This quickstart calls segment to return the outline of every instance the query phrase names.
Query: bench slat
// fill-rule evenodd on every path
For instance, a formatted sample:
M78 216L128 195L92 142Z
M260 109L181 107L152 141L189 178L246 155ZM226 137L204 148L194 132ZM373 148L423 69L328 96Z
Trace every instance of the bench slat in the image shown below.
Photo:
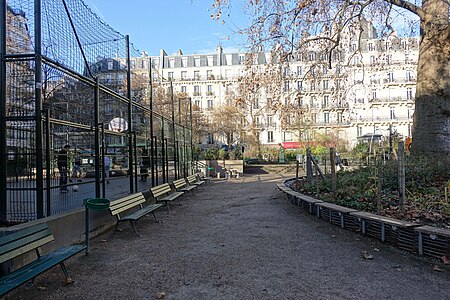
M178 189L183 187L186 186L186 182L184 178L183 178L181 179L180 179L173 181L173 186L174 184L175 189Z
M171 192L171 189L168 183L166 183L152 188L150 189L154 198L157 198L170 192Z
M164 205L162 204L153 204L145 207L128 215L121 219L121 221L134 220L136 220L142 217L143 216L148 214L160 207Z
M12 232L4 236L0 237L0 247L1 247L5 244L9 243L14 240L22 238L24 236L30 235L48 228L47 224L43 223L37 225L24 228L17 231Z
M26 244L20 247L6 253L0 256L0 263L2 263L18 256L24 254L50 242L54 240L54 239L53 235L47 235L45 237Z
M110 210L112 215L116 215L127 210L140 204L145 203L145 198L142 193L137 193L130 196L112 201L110 206Z

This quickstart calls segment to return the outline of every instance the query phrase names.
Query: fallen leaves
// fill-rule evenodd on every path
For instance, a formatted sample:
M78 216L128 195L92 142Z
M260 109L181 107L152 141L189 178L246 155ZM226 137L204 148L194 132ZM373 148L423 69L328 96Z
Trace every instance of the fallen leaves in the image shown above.
M367 251L363 251L361 252L362 258L364 258L366 260L371 260L373 259L373 255L369 254Z
M157 299L164 299L166 295L166 292L162 291L156 293L158 294L156 295Z
M450 259L445 255L441 257L442 260L445 265L450 265Z
M439 272L443 272L443 269L437 265L434 265L433 267L433 271Z

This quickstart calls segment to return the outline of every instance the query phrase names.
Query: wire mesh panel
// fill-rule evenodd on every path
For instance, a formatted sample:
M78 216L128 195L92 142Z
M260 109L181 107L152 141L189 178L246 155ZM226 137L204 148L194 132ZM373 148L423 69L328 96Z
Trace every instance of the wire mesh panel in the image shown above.
M141 173L138 167L145 156L150 156L154 166L156 179L168 178L170 166L172 178L177 161L186 157L186 129L176 125L175 137L173 123L155 114L151 123L150 113L149 74L135 71L135 58L141 55L130 42L129 38L116 31L95 14L83 1L77 0L7 0L7 18L1 21L6 26L7 36L0 43L6 44L6 80L0 87L6 93L6 110L1 117L2 124L6 129L6 152L0 154L2 161L6 167L6 175L0 177L6 192L0 201L0 219L5 222L21 222L82 207L82 199L101 195L113 198L122 196L133 190L132 180ZM150 145L153 141L153 153Z

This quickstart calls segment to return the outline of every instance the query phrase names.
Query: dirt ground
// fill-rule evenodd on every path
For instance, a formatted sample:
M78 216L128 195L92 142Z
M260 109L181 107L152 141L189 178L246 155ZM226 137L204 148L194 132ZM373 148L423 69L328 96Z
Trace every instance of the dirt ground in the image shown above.
M9 294L8 299L251 299L448 299L450 294L450 268L435 261L426 259L392 248L320 220L288 202L276 188L276 183L284 180L280 174L251 174L238 179L222 180L213 180L211 184L177 201L170 214L164 209L156 212L160 222L156 223L151 216L142 218L137 226L142 237L136 237L128 224L121 224L122 231L113 236L108 233L93 240L91 244L91 254L87 256L81 254L67 261L67 266L75 284L65 285L63 273L58 266L39 276L33 285L24 286ZM374 257L370 260L363 259L363 250ZM432 270L437 265L441 271Z

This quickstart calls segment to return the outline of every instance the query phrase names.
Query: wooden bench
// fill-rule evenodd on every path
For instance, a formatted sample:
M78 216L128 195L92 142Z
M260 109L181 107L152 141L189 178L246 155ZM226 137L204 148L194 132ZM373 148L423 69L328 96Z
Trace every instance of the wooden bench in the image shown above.
M176 199L180 196L184 194L183 192L173 191L168 183L163 183L163 184L153 187L150 190L154 199L155 199L159 202L164 202L170 212L169 202L170 202Z
M53 241L54 238L47 224L40 224L28 227L0 237L0 264L6 262L33 251L36 251L36 259L13 271L6 275L0 277L0 297L17 287L33 279L40 274L58 264L61 266L63 272L66 277L66 283L70 280L64 261L85 249L86 245L77 245L61 248L53 252L43 255L40 247Z
M181 192L186 192L193 191L194 187L195 188L197 187L193 185L189 185L187 181L183 178L177 180L174 180L172 183L176 191Z
M210 182L210 178L203 178L202 180L202 177L200 173L197 173L193 175L197 178L196 179L195 184L202 186L205 182L206 183Z
M146 206L142 205L147 202L142 192L138 192L116 200L111 201L110 206L111 215L116 216L117 220L113 235L118 228L119 223L122 222L129 221L136 235L140 236L139 235L136 228L136 222L142 217L150 213L152 213L157 222L156 216L153 212L164 204L156 203L150 204ZM128 210L132 209L137 207L139 209L127 214L126 214Z

